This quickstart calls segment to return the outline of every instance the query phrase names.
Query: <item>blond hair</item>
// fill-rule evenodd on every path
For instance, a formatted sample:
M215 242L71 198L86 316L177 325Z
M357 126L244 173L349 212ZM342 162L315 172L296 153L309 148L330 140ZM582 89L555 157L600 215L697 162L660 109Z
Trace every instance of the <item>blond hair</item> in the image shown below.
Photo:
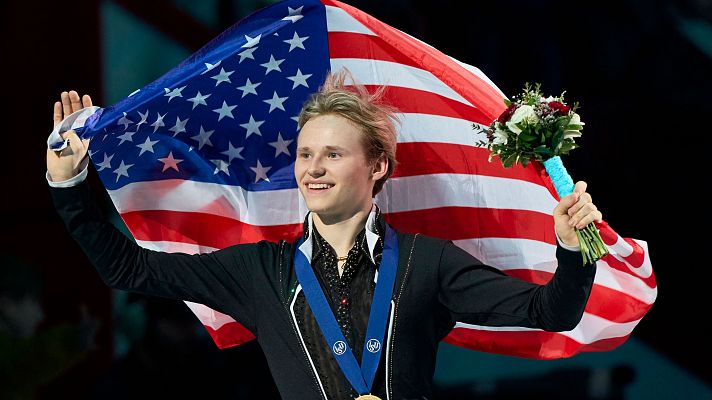
M311 119L320 115L335 114L343 117L354 123L362 133L361 141L364 146L368 162L373 163L383 156L388 160L387 173L374 184L372 195L379 193L387 179L392 175L396 165L396 146L397 140L395 123L399 121L396 116L397 109L387 104L382 101L385 90L384 86L379 87L374 93L369 93L365 86L358 84L348 70L341 70L335 73L329 73L320 89L309 98L301 110L298 121L299 130ZM344 82L348 78L352 83L348 85Z

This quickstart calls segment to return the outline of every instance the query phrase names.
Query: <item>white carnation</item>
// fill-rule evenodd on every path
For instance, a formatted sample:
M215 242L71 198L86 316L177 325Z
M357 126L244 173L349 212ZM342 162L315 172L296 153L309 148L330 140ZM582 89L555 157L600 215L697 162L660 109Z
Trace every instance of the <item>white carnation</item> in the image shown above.
M539 119L533 107L528 105L523 105L517 108L510 119L506 124L509 130L517 134L521 133L521 129L515 124L517 124L524 121L529 124L533 124L538 123Z

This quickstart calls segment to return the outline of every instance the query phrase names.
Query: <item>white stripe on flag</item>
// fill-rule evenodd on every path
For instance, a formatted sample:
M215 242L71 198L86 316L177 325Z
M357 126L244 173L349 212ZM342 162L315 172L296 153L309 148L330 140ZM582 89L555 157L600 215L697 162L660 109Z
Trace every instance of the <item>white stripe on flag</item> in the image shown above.
M331 70L335 72L346 67L352 74L356 81L364 85L377 85L402 87L435 93L472 107L468 101L429 72L421 69L389 61L349 58L331 58Z
M160 181L132 183L109 193L119 213L150 210L166 210L184 212L197 212L234 219L251 225L266 226L301 223L308 210L298 189L291 189L262 192L252 192L239 187L192 181L167 180ZM376 202L385 213L419 210L453 206L464 207L510 209L531 211L551 214L557 203L545 187L528 182L512 179L464 174L432 174L394 178L390 179L376 198Z
M557 203L548 190L543 186L520 180L468 174L430 174L388 179L383 191L377 195L376 201L384 213L389 213L455 206L464 207L508 209L533 211L551 215Z
M486 134L474 130L472 127L473 122L458 118L437 115L416 113L398 113L397 115L400 121L400 128L398 132L398 142L433 142L463 145L473 147L479 147L475 144L481 140L487 140Z
M616 323L589 313L584 313L580 322L573 330L557 333L572 339L582 344L589 344L604 339L622 337L630 334L634 328L641 320L637 320L625 323ZM476 329L474 330L505 332L524 331L538 331L539 329L520 327L493 327L468 324L457 322L454 328Z
M354 18L341 8L330 6L326 6L326 12L327 28L328 32L348 32L365 34L375 36L373 32Z
M528 269L546 272L553 274L558 266L555 256L557 246L539 241L517 238L475 238L452 241L456 245L474 256L484 263L504 271L511 269ZM646 304L653 304L657 295L657 288L650 288L642 281L634 276L610 267L606 262L599 259L594 283L616 291L624 293Z

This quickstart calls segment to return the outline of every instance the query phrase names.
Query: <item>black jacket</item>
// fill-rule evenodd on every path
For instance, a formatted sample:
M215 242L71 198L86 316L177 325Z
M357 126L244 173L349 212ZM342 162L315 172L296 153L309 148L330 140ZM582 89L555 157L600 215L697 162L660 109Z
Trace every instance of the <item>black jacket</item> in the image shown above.
M295 245L284 241L235 245L209 254L192 255L151 251L138 246L105 220L93 199L87 183L70 188L50 188L55 206L70 233L79 244L109 287L146 294L200 303L230 316L254 333L265 354L275 382L283 398L311 400L325 398L294 318L293 308L296 296L303 296L293 269ZM595 265L583 265L581 254L558 247L556 253L560 265L548 284L540 286L510 277L496 269L485 265L450 241L398 232L399 262L380 373L385 393L375 393L389 399L430 399L438 345L457 322L491 326L518 326L560 331L573 329L580 320L591 289L595 273Z

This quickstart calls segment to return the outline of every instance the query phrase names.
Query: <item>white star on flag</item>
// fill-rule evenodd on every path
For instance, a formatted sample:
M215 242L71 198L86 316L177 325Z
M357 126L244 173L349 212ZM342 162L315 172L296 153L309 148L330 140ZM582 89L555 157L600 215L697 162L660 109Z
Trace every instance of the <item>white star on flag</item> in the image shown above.
M135 164L130 164L126 165L123 160L122 160L119 167L115 170L112 172L118 175L116 177L116 182L118 182L119 178L122 176L129 177L128 172L127 172L129 168L133 166Z
M111 163L111 159L112 159L114 155L108 156L106 152L104 154L104 160L101 162L96 164L96 166L100 168L96 170L98 171L102 171L105 169L110 169L112 168Z
M127 131L120 135L116 137L119 139L120 139L119 146L125 142L126 141L128 141L132 142L132 136L137 132L131 132Z
M308 78L312 76L312 74L305 74L307 75L302 74L302 73L298 67L297 72L294 76L288 77L286 78L293 81L294 82L292 88L293 89L294 89L299 86L303 86L307 88L309 88L309 87L306 81Z
M206 99L211 96L211 94L203 95L202 95L200 91L198 91L195 97L189 99L187 100L193 103L192 110L193 108L194 110L197 105L206 105L207 107Z
M154 133L161 127L165 126L163 119L166 115L167 113L162 115L159 113L157 113L157 117L156 121L153 124L149 125L154 127Z
M123 112L123 117L120 118L117 123L119 125L124 125L124 130L128 129L127 128L132 122L131 120L127 118L127 113L125 112Z
M254 56L253 54L256 49L257 51L257 47L253 47L245 50L237 54L241 57L238 63L241 63L244 59L248 58L254 60Z
M303 37L299 37L296 31L295 31L293 35L292 39L284 40L284 42L290 45L289 52L290 52L296 48L306 49L305 48L303 42L309 38L308 36Z
M213 111L219 114L218 121L222 120L224 117L228 117L234 119L234 117L232 114L232 110L237 107L236 105L230 106L229 107L225 101L223 101L222 107L218 109L214 109Z
M288 16L287 16L281 19L283 20L288 20L294 23L296 22L303 17L301 14L303 6L301 6L293 10L291 7L288 7Z
M235 72L233 71L226 72L224 68L221 68L221 69L220 73L211 77L211 78L216 80L216 85L215 83L216 88L220 83L226 82L231 83L229 76L233 74Z
M169 102L176 97L183 97L181 91L187 87L188 86L183 86L180 88L175 88L171 91L170 92L168 88L165 88L166 93L163 95L169 97L168 102Z
M245 35L246 43L241 47L244 48L249 48L254 46L258 44L261 38L261 33L254 38L251 37L247 35Z
M147 123L147 119L149 114L149 110L146 110L145 114L142 114L139 110L138 114L140 115L141 119L137 124L136 127L137 131L139 129L141 125Z
M261 136L262 135L259 128L265 121L255 121L252 114L251 114L248 122L244 124L239 125L247 130L246 137L247 138L248 137L253 133L255 133Z
M240 154L244 148L245 147L241 147L235 148L229 140L228 142L228 150L226 151L221 152L221 154L223 154L228 155L229 159L228 158L228 163L232 163L233 159L237 158L241 159L245 158Z
M236 89L240 89L243 93L241 97L243 98L248 94L253 94L257 95L256 88L261 84L260 82L254 83L251 82L249 78L248 77L244 86L241 86Z
M144 152L148 151L154 154L153 145L159 142L157 141L152 141L151 142L150 137L147 136L146 141L142 144L135 145L141 149L139 156L141 156Z
M275 147L275 158L276 158L283 153L289 156L291 155L289 151L288 147L293 141L293 139L285 140L282 137L280 132L278 132L278 137L277 141L267 143L271 146Z
M254 171L256 175L254 184L255 183L256 183L261 179L266 181L269 182L269 178L267 176L267 172L272 168L270 167L263 167L260 162L261 161L257 160L257 165L254 167L250 167L250 169Z
M270 59L267 63L259 64L262 66L266 68L266 70L265 75L266 75L270 72L275 70L281 72L281 70L279 66L284 60L285 59L275 60L274 55L270 55Z
M178 133L185 132L186 132L186 125L189 119L189 118L184 119L186 120L182 120L178 117L176 117L176 121L175 125L171 128L169 130L173 132L174 132L173 137L175 137Z
M287 97L279 97L276 91L275 91L272 98L267 100L262 100L266 103L270 105L270 107L268 113L270 113L275 109L282 109L280 110L286 111L283 105L284 101L285 101L289 98Z
M212 142L210 141L210 137L214 132L214 130L205 131L202 125L200 127L200 133L197 135L191 137L191 139L198 141L198 149L201 150L203 146L203 145L207 144L211 146L213 146Z
M210 161L215 164L216 167L214 171L214 175L218 173L218 172L222 172L229 176L229 169L228 171L229 164L223 160L219 159L210 160Z

